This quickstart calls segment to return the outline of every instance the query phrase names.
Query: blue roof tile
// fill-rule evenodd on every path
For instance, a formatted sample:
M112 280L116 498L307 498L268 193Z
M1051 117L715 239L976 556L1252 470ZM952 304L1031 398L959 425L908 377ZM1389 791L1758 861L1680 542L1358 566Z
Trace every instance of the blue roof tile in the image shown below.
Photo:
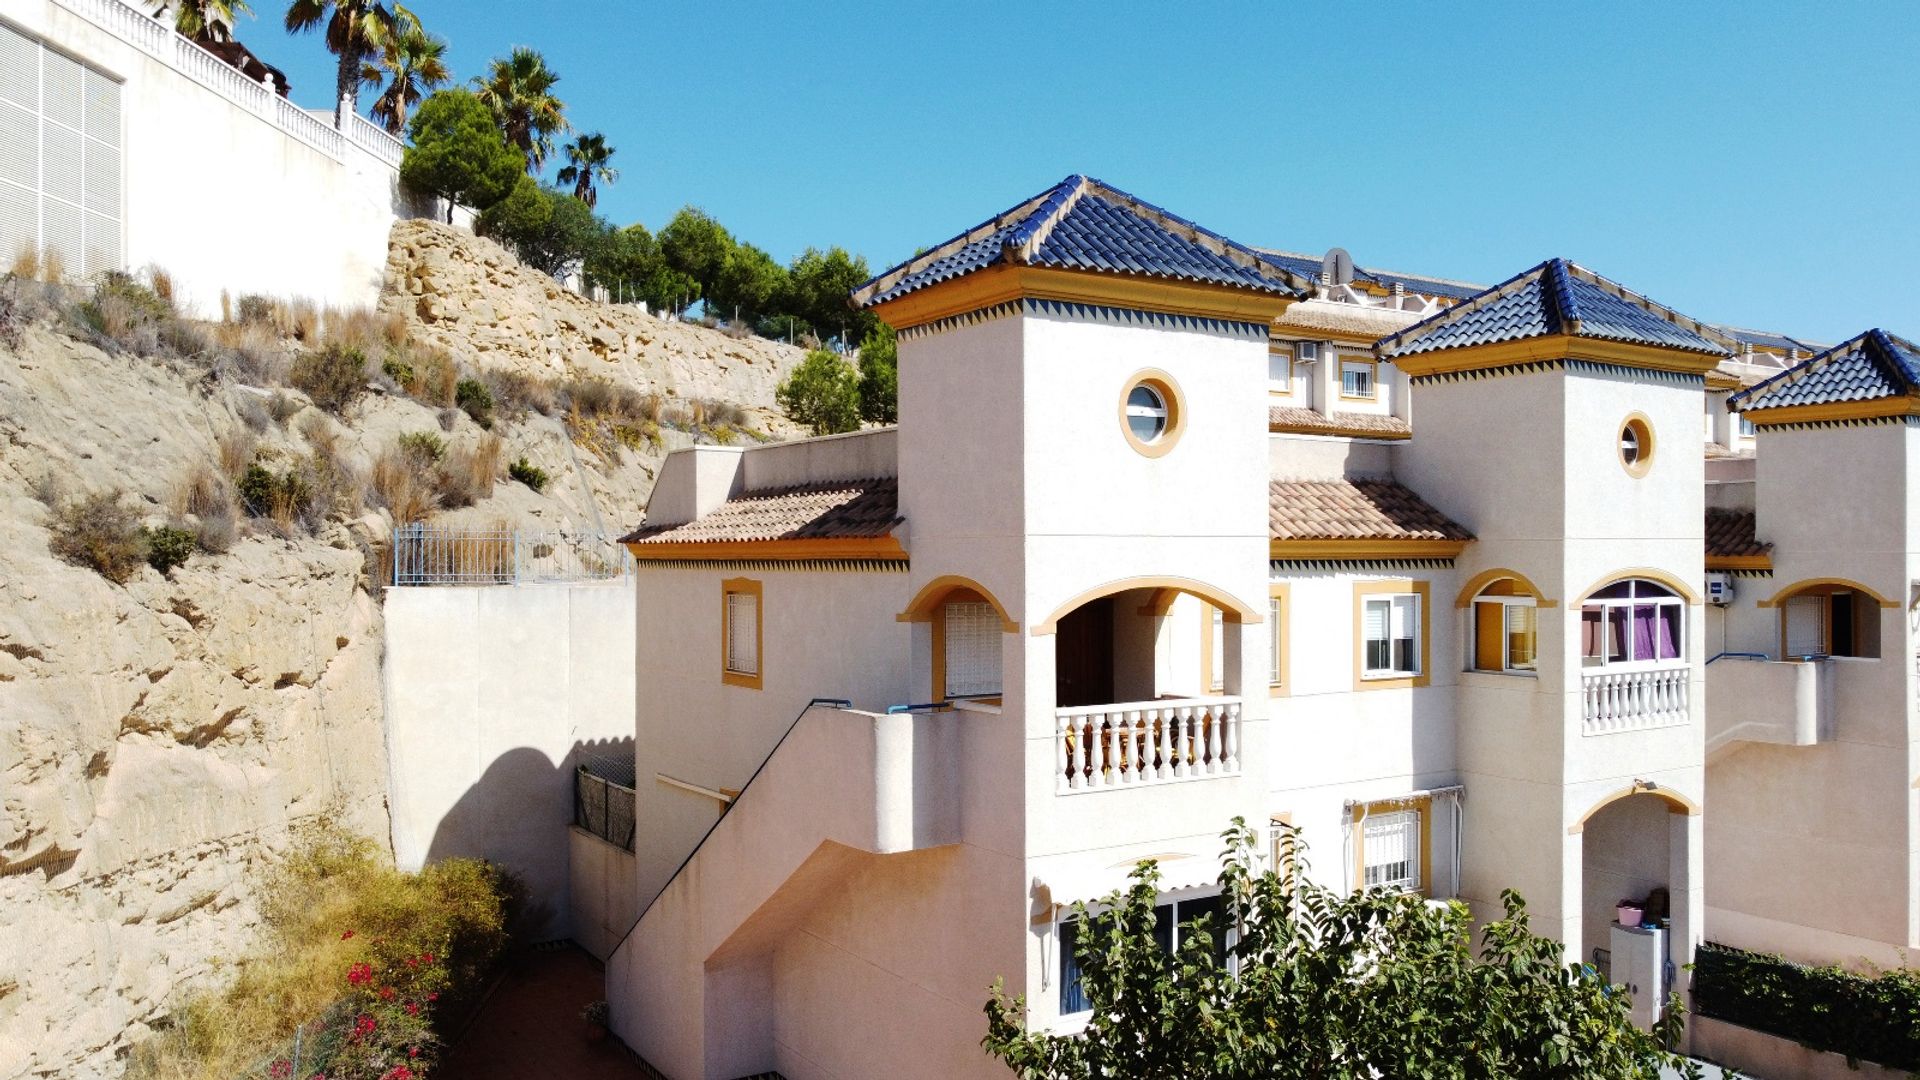
M1730 353L1710 328L1650 301L1564 259L1551 259L1379 342L1377 348L1385 358L1563 334L1717 355Z
M1766 380L1730 396L1729 407L1743 413L1797 405L1810 405L1872 400L1920 393L1920 349L1908 341L1874 328Z
M1010 263L1208 283L1283 295L1298 295L1308 283L1304 277L1262 254L1093 179L1072 175L1054 187L920 255L875 277L852 292L853 302L863 307L888 301L920 289L1003 263Z

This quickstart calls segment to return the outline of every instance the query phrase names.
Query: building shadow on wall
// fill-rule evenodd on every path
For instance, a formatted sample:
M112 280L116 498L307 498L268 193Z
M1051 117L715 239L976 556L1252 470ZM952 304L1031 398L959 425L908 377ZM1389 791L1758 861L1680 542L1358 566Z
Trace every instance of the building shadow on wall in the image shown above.
M532 747L518 747L497 757L439 821L425 857L428 863L456 857L483 858L508 869L522 880L526 897L515 934L525 940L539 941L568 937L569 829L576 816L576 770L582 762L595 771L607 768L604 762L625 763L624 785L632 785L633 739L578 741L560 763Z

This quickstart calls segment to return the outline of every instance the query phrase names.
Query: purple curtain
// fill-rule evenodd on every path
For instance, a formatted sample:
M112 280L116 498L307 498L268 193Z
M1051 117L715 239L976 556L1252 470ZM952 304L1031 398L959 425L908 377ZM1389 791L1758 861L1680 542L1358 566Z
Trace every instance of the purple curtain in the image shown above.
M1622 607L1607 608L1609 652L1607 658L1609 663L1631 659L1628 649L1629 642L1628 631L1628 621L1629 609Z
M1632 611L1634 649L1630 659L1637 660L1650 660L1656 657L1655 641L1656 613L1656 605L1635 605Z
M1680 630L1680 621L1684 609L1677 605L1669 605L1658 606L1659 622L1658 653L1659 659L1678 659L1681 654L1679 646Z

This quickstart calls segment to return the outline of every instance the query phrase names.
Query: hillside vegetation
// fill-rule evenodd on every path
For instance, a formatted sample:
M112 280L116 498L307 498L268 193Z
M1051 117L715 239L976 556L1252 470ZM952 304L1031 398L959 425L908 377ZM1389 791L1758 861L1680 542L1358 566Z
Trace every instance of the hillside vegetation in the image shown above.
M193 989L215 984L258 927L260 876L313 821L387 843L379 588L384 547L393 524L420 519L615 533L636 523L661 456L678 445L786 436L792 430L772 409L772 388L801 351L598 306L561 291L487 242L411 222L396 229L396 275L380 311L329 312L268 297L232 297L228 319L203 325L174 315L163 272L89 288L44 284L56 269L24 263L0 282L0 956L0 1075L118 1076L125 1053Z

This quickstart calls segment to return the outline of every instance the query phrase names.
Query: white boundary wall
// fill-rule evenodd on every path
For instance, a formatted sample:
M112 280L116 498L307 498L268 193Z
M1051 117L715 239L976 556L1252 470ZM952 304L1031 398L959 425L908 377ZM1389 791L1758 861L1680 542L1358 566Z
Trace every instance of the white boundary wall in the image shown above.
M341 306L372 305L382 285L390 226L398 219L436 213L432 205L416 205L397 185L401 144L356 116L343 133L332 128L330 108L303 111L120 0L0 0L0 20L121 84L123 267L132 271L156 264L172 274L182 307L203 318L220 315L222 294L262 293ZM82 260L67 258L76 273ZM279 32L264 22L260 33Z
M606 757L631 740L635 729L635 591L627 580L600 583L505 586L391 588L386 592L385 700L390 776L389 799L396 863L406 870L452 856L488 857L526 876L536 910L545 916L541 937L564 936L569 930L569 827L572 820L574 749L582 743Z

